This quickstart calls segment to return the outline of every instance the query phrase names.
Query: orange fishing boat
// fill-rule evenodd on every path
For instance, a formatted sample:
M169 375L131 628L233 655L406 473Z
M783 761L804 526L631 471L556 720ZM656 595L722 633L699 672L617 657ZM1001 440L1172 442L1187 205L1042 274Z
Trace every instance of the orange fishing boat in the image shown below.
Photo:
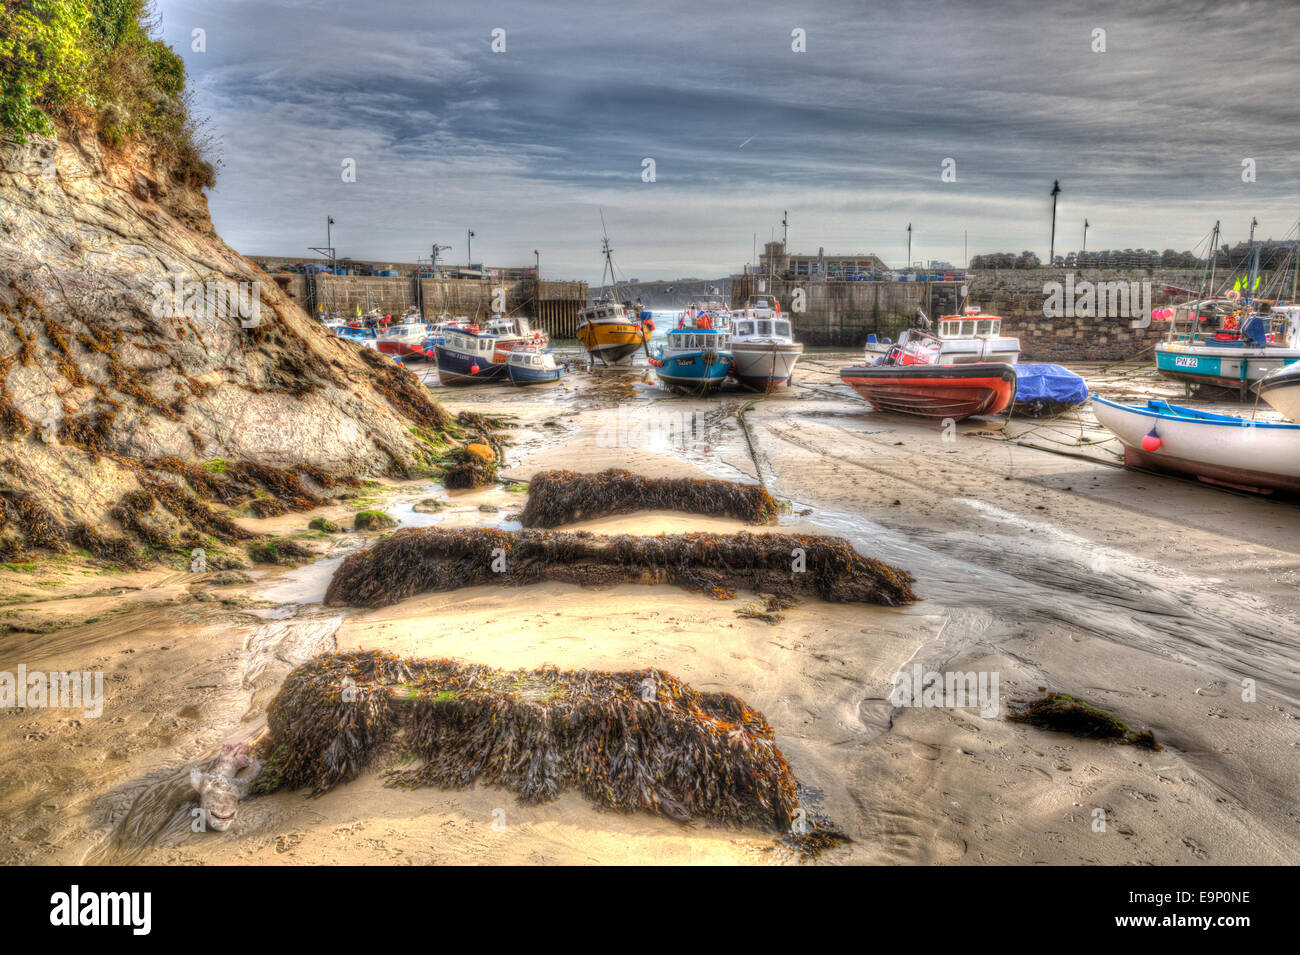
M841 368L840 377L871 404L874 410L958 421L977 414L997 414L1012 405L1016 389L1016 371L1011 364L996 362L976 362L940 365L936 363L943 343L938 338L913 329L906 346L896 346L876 364Z

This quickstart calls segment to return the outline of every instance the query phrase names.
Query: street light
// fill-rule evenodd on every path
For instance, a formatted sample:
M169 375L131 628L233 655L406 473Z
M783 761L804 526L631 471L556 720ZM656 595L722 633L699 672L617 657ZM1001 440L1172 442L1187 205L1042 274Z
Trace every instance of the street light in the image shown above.
M467 271L472 268L472 239L475 235L475 232L471 230L467 230Z
M1061 191L1059 184L1059 180L1054 180L1054 185L1050 194L1053 200L1052 207L1051 234L1051 239L1049 249L1049 258L1048 267L1051 268L1054 261L1054 240L1057 197Z
M1083 245L1080 256L1082 257L1086 252L1086 237L1089 226L1089 221L1085 218L1083 226Z
M912 244L912 225L910 222L907 227L908 239L908 252L905 270L906 271L910 270L912 264L911 260Z

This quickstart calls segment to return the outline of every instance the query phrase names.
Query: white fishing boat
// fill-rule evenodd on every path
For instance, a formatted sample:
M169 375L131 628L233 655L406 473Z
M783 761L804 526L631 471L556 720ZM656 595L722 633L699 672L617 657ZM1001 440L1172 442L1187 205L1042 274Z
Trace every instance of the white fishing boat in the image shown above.
M1094 396L1092 407L1098 421L1118 437L1124 448L1126 466L1187 475L1208 483L1263 493L1280 490L1300 493L1300 424L1275 423L1215 414L1172 405L1163 400L1149 400L1145 406L1120 404Z
M794 341L790 321L782 315L778 300L759 297L753 299L742 309L732 315L731 351L733 356L731 374L748 388L763 392L787 385L803 349L803 345Z
M988 362L1016 364L1020 356L1020 343L1018 337L1001 335L1002 318L994 315L983 315L978 307L964 308L961 314L942 316L938 319L937 336L941 344L936 364L958 364ZM869 335L866 350L868 362L885 355L896 345L907 346L911 330L902 332L897 343L884 339L878 341L874 335Z

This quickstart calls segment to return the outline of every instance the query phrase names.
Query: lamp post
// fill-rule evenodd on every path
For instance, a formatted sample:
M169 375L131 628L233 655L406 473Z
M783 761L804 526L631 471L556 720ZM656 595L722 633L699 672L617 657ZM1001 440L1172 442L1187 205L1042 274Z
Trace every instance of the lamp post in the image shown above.
M1080 255L1081 260L1086 251L1086 237L1089 226L1089 221L1085 218L1083 226L1083 243ZM1080 265L1082 265L1081 261Z
M475 236L475 232L471 230L467 230L467 271L472 269L472 238Z
M537 281L540 282L540 255L539 250L534 249L535 261L535 272Z
M1049 249L1049 258L1048 267L1051 268L1054 261L1054 241L1057 197L1061 191L1059 184L1059 180L1054 180L1053 188L1050 194L1052 199L1051 239Z
M912 265L911 259L912 247L912 236L913 228L910 222L907 227L908 239L908 248L907 261L905 267L905 271L910 270Z

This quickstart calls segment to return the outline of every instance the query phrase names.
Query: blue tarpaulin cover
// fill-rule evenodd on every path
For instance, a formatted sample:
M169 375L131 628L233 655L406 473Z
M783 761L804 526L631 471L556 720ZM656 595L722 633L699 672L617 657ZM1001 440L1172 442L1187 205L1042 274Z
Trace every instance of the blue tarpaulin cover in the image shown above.
M1017 364L1013 366L1017 375L1015 400L1017 404L1041 401L1045 403L1080 404L1088 399L1089 393L1084 379L1077 374L1061 366L1053 364Z

